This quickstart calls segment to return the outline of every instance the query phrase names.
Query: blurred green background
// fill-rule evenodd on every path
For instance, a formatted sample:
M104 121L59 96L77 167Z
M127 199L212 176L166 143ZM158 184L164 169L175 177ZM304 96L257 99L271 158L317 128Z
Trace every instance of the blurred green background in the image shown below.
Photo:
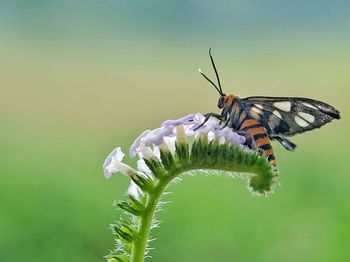
M125 152L142 130L158 127L163 120L178 118L190 113L219 112L216 106L218 94L197 72L198 67L213 78L207 48L212 48L225 92L242 97L255 95L276 96L304 96L327 102L341 110L342 119L320 129L292 138L299 148L293 153L285 151L279 144L274 144L282 184L268 198L252 196L247 190L245 181L222 176L184 177L183 181L171 187L173 193L165 199L171 201L157 217L163 221L160 228L153 230L152 261L240 261L348 261L350 240L349 151L350 46L350 5L348 1L120 1L0 1L0 168L1 176L0 199L0 261L104 261L103 257L115 244L107 226L122 215L112 207L113 200L121 198L128 186L128 178L116 174L108 181L103 177L102 162L115 146L120 145ZM127 162L135 166L135 159Z

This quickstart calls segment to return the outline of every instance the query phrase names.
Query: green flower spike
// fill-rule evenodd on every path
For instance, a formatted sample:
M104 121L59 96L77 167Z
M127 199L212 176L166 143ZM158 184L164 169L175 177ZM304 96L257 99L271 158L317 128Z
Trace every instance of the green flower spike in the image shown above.
M103 166L105 176L108 180L113 173L120 172L132 179L127 194L127 200L119 202L117 206L123 210L130 218L111 226L116 238L116 248L106 257L108 262L142 262L149 251L148 246L151 228L156 227L158 223L155 218L155 213L158 209L159 201L166 187L181 174L195 172L199 170L207 173L226 172L231 175L247 174L249 188L252 192L262 195L272 192L277 180L277 172L264 156L260 156L259 152L250 150L244 145L245 137L239 135L228 128L222 128L216 120L211 118L204 125L197 129L204 120L204 116L198 113L189 115L177 120L166 120L161 127L151 131L147 130L138 137L130 148L130 157L139 156L137 171L121 162L124 155L118 146L107 158Z

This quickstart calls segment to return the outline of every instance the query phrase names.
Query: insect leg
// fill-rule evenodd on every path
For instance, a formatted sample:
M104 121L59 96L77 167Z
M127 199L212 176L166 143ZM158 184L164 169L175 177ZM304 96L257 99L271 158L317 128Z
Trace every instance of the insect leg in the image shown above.
M218 119L219 120L223 119L222 118L222 116L218 114L214 113L208 113L203 116L205 116L209 118L211 116L212 116Z
M230 118L226 119L225 118L225 122L221 129L223 129L229 124L230 120ZM221 124L221 123L220 122L220 124Z
M221 121L222 121L222 119L221 115L214 113L208 113L203 116L205 116L205 120L196 128L193 130L195 131L199 129L201 127L208 121L211 116L216 118Z

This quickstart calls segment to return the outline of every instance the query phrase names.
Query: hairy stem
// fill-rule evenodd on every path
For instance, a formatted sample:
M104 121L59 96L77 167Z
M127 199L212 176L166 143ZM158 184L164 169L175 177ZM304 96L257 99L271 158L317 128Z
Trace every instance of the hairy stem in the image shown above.
M178 169L177 172L170 172L162 178L157 181L153 190L149 193L145 209L142 215L139 219L138 232L138 237L134 240L132 251L131 262L143 262L145 256L146 248L153 219L157 205L162 194L164 189L172 179L184 171Z
M152 172L152 178L147 178L136 175L132 179L143 191L143 196L140 201L130 196L128 202L120 202L118 206L133 216L133 224L127 225L114 225L115 231L119 239L128 245L119 245L109 256L113 261L124 262L143 262L145 258L150 232L159 201L162 194L165 189L174 178L185 172L199 170L213 170L240 173L250 173L254 175L248 177L250 189L254 192L261 194L265 194L271 191L276 182L277 174L270 163L264 158L260 157L257 152L246 152L235 146L229 145L222 145L204 143L200 140L194 142L190 151L188 145L176 146L175 156L168 152L161 151L162 164L156 159L144 159L146 164Z

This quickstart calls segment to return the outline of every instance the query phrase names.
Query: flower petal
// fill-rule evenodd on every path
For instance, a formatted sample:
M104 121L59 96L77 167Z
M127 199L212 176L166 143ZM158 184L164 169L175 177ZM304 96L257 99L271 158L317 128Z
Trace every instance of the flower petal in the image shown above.
M186 123L187 123L194 118L195 114L190 114L188 115L176 120L167 120L162 123L162 126L172 126L174 127L182 124L186 125Z
M151 174L152 176L152 173L150 169L148 167L143 159L142 155L140 152L139 155L140 159L137 162L137 168L138 170L143 172L150 176Z
M150 147L146 147L144 142L144 138L142 138L140 144L140 152L142 155L142 157L148 160L155 159L156 157Z
M127 191L127 195L128 194L134 197L138 200L140 200L140 196L142 193L141 189L132 181L134 180L131 180L130 183L129 187Z
M129 150L130 157L132 158L136 156L139 150L140 143L142 138L143 138L150 132L152 131L150 130L145 130L145 131L140 134L142 135L140 135L136 138L134 142L131 146Z
M114 164L115 161L119 161L118 162L122 161L123 157L124 157L124 153L122 152L120 147L116 147L108 156L104 162L103 167L104 172L104 176L108 179L111 177L112 173L114 173L118 172L118 170L116 166Z
M172 126L165 126L167 127L163 127L157 128L148 133L144 138L144 140L145 146L149 146L150 144L159 145L163 142L165 136L174 136L174 127Z
M204 122L205 118L201 113L197 113L197 115L196 113L193 119L194 124L197 126L198 126Z
M240 135L233 131L232 130L231 128L225 128L221 130L220 135L224 137L226 141L232 143L237 144L241 144L245 143L246 140L245 137Z
M144 157L149 158L152 156L147 148L153 145L153 153L165 140L170 138L175 139L174 136L179 136L177 128L182 124L185 132L180 135L181 138L185 134L187 137L192 136L198 138L199 136L203 137L207 137L209 142L219 138L220 143L226 143L243 144L245 141L245 137L239 135L230 128L223 128L215 118L211 117L203 124L205 117L200 113L195 114L190 114L176 120L167 120L162 123L162 126L153 130L146 130L138 137L130 148L130 155L132 158L142 151L140 143L142 139L144 144L143 153ZM166 147L162 145L162 149L166 151ZM159 151L157 157L159 160Z

